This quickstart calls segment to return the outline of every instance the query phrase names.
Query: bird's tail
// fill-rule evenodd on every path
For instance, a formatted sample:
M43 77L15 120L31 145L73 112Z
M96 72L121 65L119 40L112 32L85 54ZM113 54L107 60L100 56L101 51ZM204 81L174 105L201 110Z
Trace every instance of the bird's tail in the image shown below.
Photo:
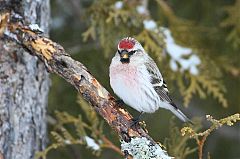
M192 125L192 122L186 115L181 112L181 110L173 106L174 107L170 107L169 110L173 113L181 120L184 122L190 122Z

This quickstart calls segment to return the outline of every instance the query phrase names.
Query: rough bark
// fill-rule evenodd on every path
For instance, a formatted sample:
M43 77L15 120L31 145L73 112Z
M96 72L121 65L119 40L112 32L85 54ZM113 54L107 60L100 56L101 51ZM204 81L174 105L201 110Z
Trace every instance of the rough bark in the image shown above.
M44 63L49 72L55 73L62 77L67 81L73 85L79 92L93 107L108 123L120 135L123 140L128 141L133 137L138 137L142 136L146 137L155 143L151 137L138 125L132 127L132 117L127 111L120 107L118 102L114 98L91 74L83 64L71 58L69 54L67 54L62 46L56 43L45 37L38 35L27 26L23 26L19 23L17 23L8 25L8 28L12 35L18 35L11 38L14 38L34 55L41 59Z
M1 38L0 41L0 152L3 156L4 159L30 159L34 157L35 152L44 148L46 137L46 108L49 85L49 79L43 63L38 60L37 58L32 56L21 46L16 43L5 38ZM7 10L11 10L9 15L13 18L21 18L21 21L25 24L32 23L36 23L43 29L45 33L48 33L49 13L49 0L3 0L0 3L0 11L2 12Z
M120 107L118 103L110 93L95 79L83 64L79 62L72 59L69 54L66 53L62 46L39 34L39 30L34 29L19 22L11 22L11 18L10 20L7 15L8 14L2 14L2 22L0 26L1 31L4 26L8 33L4 35L13 40L18 41L18 43L31 52L31 54L36 56L43 61L45 65L49 72L54 73L60 76L73 85L84 98L84 99L90 103L93 107L119 135L123 141L122 142L122 150L126 155L130 154L135 156L135 158L139 158L139 155L146 155L140 158L150 158L154 157L160 159L160 158L167 159L171 159L149 135L148 135L146 130L142 128L138 124L132 127L132 116L124 109ZM4 18L5 15L8 18Z

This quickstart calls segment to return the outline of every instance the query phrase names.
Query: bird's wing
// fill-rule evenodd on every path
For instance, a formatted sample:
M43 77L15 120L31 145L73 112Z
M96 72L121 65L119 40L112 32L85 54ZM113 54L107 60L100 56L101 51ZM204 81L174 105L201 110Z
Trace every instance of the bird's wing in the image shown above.
M155 90L159 96L162 101L167 102L174 106L175 108L175 105L172 100L169 96L169 92L168 91L166 82L164 81L162 76L155 62L150 58L147 63L145 63L147 70L149 73L151 77L151 82Z
M156 91L159 96L161 101L168 103L168 107L165 107L165 108L170 110L171 111L180 119L185 122L189 121L190 122L191 122L190 119L189 119L179 110L170 97L169 94L167 87L167 85L163 79L163 78L155 62L150 58L149 59L147 63L145 63L145 64L148 71L151 77L151 82L155 91Z

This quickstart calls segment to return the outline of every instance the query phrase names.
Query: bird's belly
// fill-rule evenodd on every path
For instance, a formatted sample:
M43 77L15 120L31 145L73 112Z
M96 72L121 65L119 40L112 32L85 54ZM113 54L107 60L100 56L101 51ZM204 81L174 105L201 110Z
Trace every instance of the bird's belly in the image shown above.
M111 75L110 83L113 90L115 94L119 96L124 102L133 108L140 112L146 112L151 113L157 110L158 108L158 101L159 101L158 97L156 93L152 87L150 82L146 79L142 78L145 76L138 75L140 74L136 71L125 72L127 71L123 72L119 72Z

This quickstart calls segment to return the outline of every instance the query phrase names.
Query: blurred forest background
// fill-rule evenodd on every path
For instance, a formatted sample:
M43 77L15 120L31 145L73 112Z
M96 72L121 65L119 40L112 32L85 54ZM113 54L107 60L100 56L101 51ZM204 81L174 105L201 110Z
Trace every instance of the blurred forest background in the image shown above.
M51 39L63 45L67 52L77 60L83 63L98 80L112 93L109 83L108 68L112 58L117 50L117 44L120 39L127 36L133 36L142 43L148 52L156 61L168 85L171 95L176 103L181 106L182 110L196 122L194 129L198 131L206 129L211 125L204 116L209 114L218 119L240 112L240 13L240 0L190 0L169 0L165 1L157 0L125 0L121 1L109 0L51 0L51 30L50 35ZM49 100L48 112L49 150L47 154L47 159L85 159L98 158L102 159L111 158L123 158L112 144L120 147L119 139L107 124L93 112L70 85L59 77L51 74L52 82ZM179 159L189 159L198 158L195 141L186 137L182 137L180 131L183 125L179 120L174 118L170 112L162 109L153 114L146 114L143 118L150 135L156 140L164 144L169 154ZM208 157L208 151L212 159L240 159L239 147L240 141L240 123L230 126L224 126L211 134L206 142L204 149L204 158ZM138 112L127 107L130 112L137 116ZM85 136L85 142L77 140ZM97 145L88 147L89 142ZM111 141L110 145L107 141Z

